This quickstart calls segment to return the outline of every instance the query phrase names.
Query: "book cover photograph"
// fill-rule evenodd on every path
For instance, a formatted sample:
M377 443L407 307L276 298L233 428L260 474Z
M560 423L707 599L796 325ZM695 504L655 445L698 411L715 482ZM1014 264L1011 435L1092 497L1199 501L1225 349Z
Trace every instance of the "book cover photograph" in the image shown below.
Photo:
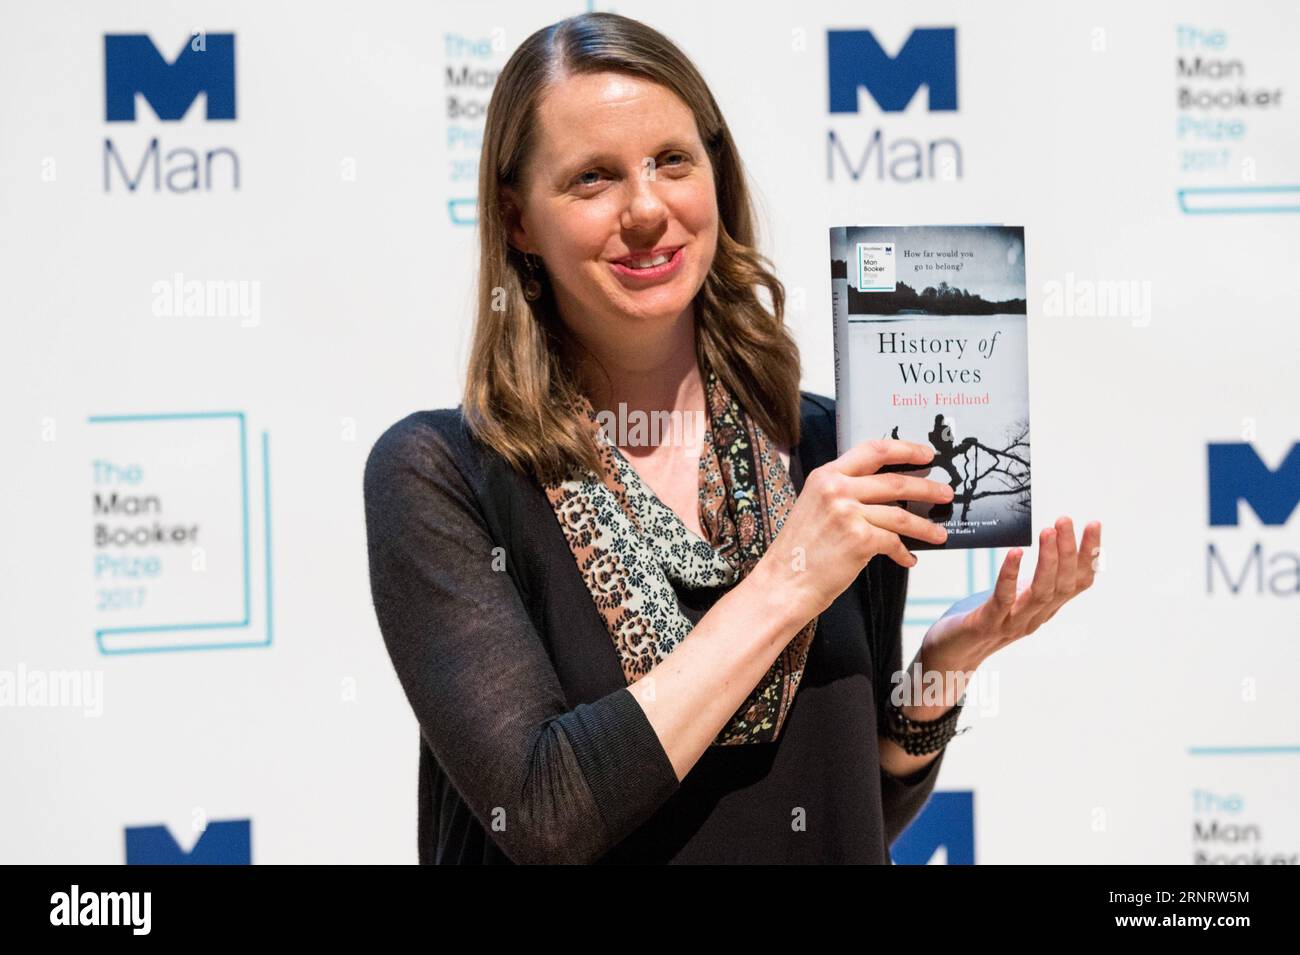
M908 510L947 527L947 542L938 545L903 535L903 542L911 550L945 550L1032 545L1026 273L1024 227L996 225L948 226L868 226L831 227L830 250L834 328L838 452L871 438L897 438L931 446L936 453L928 471L904 464L881 469L916 473L952 486L956 497L948 504L899 500Z

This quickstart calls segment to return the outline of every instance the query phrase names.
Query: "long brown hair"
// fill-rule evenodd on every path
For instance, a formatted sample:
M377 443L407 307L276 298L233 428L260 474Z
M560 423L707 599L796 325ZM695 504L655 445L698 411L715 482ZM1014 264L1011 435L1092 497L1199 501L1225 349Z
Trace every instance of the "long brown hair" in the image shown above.
M480 251L477 312L461 408L471 432L519 470L544 483L568 476L575 467L600 471L598 454L589 423L576 420L568 408L580 389L574 363L575 341L560 318L549 283L543 280L541 297L530 303L521 292L529 273L522 254L509 243L501 189L505 184L517 189L537 132L537 107L549 85L565 74L619 72L645 77L673 91L691 109L714 171L719 221L717 247L710 271L695 299L697 361L712 368L762 430L780 446L793 448L799 439L801 367L797 345L784 324L784 286L769 268L770 261L754 249L753 213L743 165L719 108L699 71L669 39L639 21L609 12L591 12L565 19L535 32L514 52L500 74L489 103L480 162L478 196ZM756 294L760 284L769 291L770 312Z

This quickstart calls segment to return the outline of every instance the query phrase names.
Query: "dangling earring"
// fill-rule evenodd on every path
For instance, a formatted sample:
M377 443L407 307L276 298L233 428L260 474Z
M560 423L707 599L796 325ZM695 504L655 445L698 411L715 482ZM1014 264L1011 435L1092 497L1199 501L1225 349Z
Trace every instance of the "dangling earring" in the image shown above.
M526 266L528 267L529 276L523 287L523 291L525 298L529 301L535 301L540 297L542 289L539 281L536 276L531 254L526 252L524 256Z

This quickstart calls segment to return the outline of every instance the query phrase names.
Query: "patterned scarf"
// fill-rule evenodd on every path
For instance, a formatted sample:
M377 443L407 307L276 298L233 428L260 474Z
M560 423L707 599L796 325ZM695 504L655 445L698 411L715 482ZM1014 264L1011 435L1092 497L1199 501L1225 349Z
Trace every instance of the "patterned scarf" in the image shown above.
M636 682L672 651L693 630L693 623L682 613L671 583L698 588L734 585L751 571L785 522L796 498L793 483L774 446L709 368L706 386L708 419L699 466L701 523L708 540L695 533L649 488L607 435L585 395L570 410L591 423L603 469L544 486L572 553L615 646L628 684ZM711 745L719 746L776 741L781 731L801 680L817 622L814 617L791 641Z

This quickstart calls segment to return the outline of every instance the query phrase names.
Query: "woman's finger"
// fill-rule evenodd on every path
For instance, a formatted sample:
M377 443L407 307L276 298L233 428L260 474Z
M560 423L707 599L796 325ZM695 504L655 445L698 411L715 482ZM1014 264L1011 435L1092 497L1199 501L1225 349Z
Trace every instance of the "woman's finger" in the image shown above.
M1100 522L1092 522L1085 526L1080 548L1081 556L1080 576L1077 583L1080 590L1089 588L1095 580L1096 563L1100 553L1100 541L1101 527Z
M869 528L873 536L872 544L874 553L888 556L897 563L906 568L914 567L918 561L902 541L898 534L887 528L868 520Z
M846 477L847 487L851 496L864 503L877 504L905 500L933 503L950 503L954 498L954 491L949 484L931 479L899 473L888 473Z
M1005 558L989 602L998 619L1004 619L1009 616L1016 600L1019 570L1024 550L1017 547L1010 550Z
M886 464L906 464L927 465L934 459L934 447L897 439L879 439L861 442L850 448L832 462L836 470L851 475L862 475L873 474Z
M1031 589L1037 601L1043 604L1050 599L1055 590L1055 584L1058 567L1058 559L1056 545L1057 534L1054 526L1043 530L1040 535L1039 559Z
M885 528L900 536L906 536L918 540L941 544L947 540L947 531L943 526L895 505L889 504L861 504L862 511L867 520L877 526Z
M1059 519L1056 526L1058 540L1057 547L1058 562L1056 584L1056 592L1060 597L1073 595L1077 577L1077 558L1078 552L1075 540L1072 520L1067 516Z

